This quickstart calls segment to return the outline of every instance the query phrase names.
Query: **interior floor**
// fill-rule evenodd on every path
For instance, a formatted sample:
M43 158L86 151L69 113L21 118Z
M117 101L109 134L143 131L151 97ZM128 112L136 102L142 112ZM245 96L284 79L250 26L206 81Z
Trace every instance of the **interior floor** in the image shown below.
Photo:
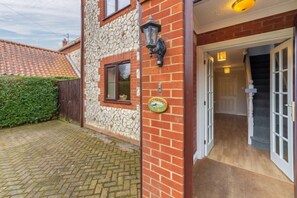
M196 198L294 198L294 188L293 184L269 177L265 176L242 169L206 158L199 161L195 164L193 174L193 197Z
M289 184L293 184L277 167L270 159L270 153L266 151L257 149L248 144L247 118L244 116L240 116L220 114L215 114L215 124L214 128L215 138L214 146L208 157L210 159L229 165L246 170L250 171L257 174L262 175L276 179Z

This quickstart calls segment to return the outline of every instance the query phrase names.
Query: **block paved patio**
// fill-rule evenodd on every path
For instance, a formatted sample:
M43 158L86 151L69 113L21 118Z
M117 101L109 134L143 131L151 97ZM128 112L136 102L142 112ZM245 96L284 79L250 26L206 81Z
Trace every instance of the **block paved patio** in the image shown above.
M60 121L52 121L43 123L0 130L0 197L106 197L110 198L115 197L140 197L140 152L138 147L116 140L106 136L94 133L91 130L83 129L78 126Z

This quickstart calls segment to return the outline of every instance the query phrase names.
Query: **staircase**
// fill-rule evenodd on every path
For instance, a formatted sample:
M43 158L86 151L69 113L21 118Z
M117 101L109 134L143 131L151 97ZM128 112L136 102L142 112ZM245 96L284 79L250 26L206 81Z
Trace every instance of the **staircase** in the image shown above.
M254 82L254 86L257 90L257 92L254 96L253 104L254 112L253 111L254 119L254 132L252 138L251 136L252 141L252 145L259 149L270 150L270 54L265 55L251 56L250 59L251 68L252 76Z

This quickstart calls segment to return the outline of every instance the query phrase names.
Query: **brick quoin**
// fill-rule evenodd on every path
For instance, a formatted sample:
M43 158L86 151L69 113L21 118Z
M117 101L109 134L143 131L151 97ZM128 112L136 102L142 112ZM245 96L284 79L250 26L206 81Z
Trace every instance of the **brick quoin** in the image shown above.
M234 39L242 37L274 31L287 28L293 27L294 23L294 19L297 14L297 10L291 11L279 14L248 22L236 25L231 26L224 28L208 32L197 35L197 45L203 45L222 41Z
M155 55L151 59L148 50L144 45L144 39L142 35L142 97L142 144L143 148L142 153L142 197L173 197L175 198L184 197L184 101L184 21L184 0L140 0L142 8L142 24L148 21L150 14L156 22L162 25L162 31L159 35L165 40L167 47L167 51L164 61L164 67L158 68ZM157 114L149 111L148 106L148 100L152 97L163 97L168 101L169 107L165 113ZM162 93L157 92L159 82L162 82Z

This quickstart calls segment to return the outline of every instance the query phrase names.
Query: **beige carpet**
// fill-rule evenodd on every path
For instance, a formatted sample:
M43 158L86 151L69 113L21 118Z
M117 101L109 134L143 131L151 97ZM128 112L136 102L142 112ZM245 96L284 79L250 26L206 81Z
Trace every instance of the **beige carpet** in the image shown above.
M261 175L239 168L208 159L204 159L196 163L194 167L194 174L193 197L196 198L294 198L294 191L293 184L288 182L284 182L273 178Z

